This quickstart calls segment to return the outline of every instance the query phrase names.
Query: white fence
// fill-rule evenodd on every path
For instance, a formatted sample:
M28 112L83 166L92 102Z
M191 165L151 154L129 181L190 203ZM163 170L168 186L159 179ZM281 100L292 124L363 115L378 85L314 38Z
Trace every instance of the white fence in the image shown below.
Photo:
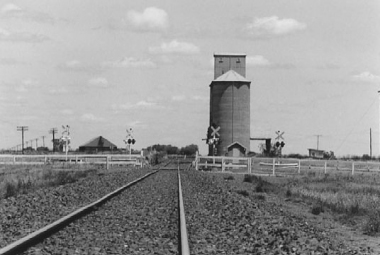
M57 164L61 163L68 164L101 164L105 165L108 170L111 165L129 165L138 166L142 167L144 163L144 158L140 154L124 155L116 154L108 155L104 154L100 155L83 155L66 155L48 154L46 155L0 155L0 164L36 165L51 164Z
M305 159L301 160L297 159L281 158L245 158L223 157L201 156L197 155L195 162L195 166L197 170L211 170L225 172L242 173L246 173L262 175L271 175L275 176L288 175L296 175L308 173L320 174L341 173L345 173L353 175L359 173L376 172L380 172L380 162L374 162L334 160L321 160Z

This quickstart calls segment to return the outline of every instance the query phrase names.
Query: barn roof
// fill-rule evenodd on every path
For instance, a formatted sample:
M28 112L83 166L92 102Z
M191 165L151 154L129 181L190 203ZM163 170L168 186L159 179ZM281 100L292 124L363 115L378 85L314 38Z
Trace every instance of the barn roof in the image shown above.
M101 136L100 136L91 140L85 144L84 144L79 147L92 147L96 148L101 147L108 148L113 147L117 147L116 145L112 143L108 140Z
M251 82L244 77L235 71L233 70L229 70L229 71L220 76L214 80L212 81L215 82L232 82L230 81L239 82Z

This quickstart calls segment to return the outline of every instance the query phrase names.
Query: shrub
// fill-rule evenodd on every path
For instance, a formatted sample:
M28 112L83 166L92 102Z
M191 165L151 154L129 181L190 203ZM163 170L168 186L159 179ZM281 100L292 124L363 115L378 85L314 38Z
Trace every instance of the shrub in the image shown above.
M263 187L263 183L259 182L261 183L258 183L255 189L255 191L260 193L265 191Z
M292 195L292 193L289 187L286 192L286 197L291 197Z
M76 181L76 180L70 172L66 171L58 171L58 172L55 179L55 183L59 185L60 185L68 183L72 183Z
M238 190L235 192L246 197L250 195L249 194L246 190Z
M236 179L232 176L227 176L229 177L225 177L224 180L232 180Z
M364 227L364 231L366 234L370 234L373 235L379 232L380 230L380 209L375 207L369 212L367 223L366 221L366 223Z
M359 204L358 202L354 203L356 204L350 205L349 209L349 213L352 215L356 215L359 214L359 208L360 210Z
M266 199L265 195L261 194L258 194L254 195L255 200L256 199L265 201Z
M7 197L15 196L17 193L17 184L12 182L6 182L5 185L5 191L4 198L9 198Z
M244 177L243 182L247 182L252 183L256 178L257 180L256 176L252 175L245 174Z
M315 215L318 215L322 212L324 212L324 209L322 204L316 204L318 205L314 205L311 210L311 213Z

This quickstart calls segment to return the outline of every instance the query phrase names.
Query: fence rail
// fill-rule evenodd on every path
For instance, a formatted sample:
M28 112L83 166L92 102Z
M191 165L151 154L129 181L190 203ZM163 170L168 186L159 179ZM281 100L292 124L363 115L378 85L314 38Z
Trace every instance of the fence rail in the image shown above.
M138 166L142 167L144 163L143 157L139 154L125 155L118 155L112 154L108 155L104 154L94 155L95 154L88 155L84 154L76 155L64 155L48 154L46 155L0 155L0 164L34 165L51 164L63 163L68 164L104 164L108 170L110 165L131 165Z
M223 157L203 156L197 155L194 163L197 170L211 170L224 172L227 171L237 173L246 173L262 175L271 175L275 176L284 175L297 175L310 172L325 174L332 173L347 173L353 175L358 173L375 172L380 172L380 162L367 161L369 162L361 161L327 160L300 159L278 158L245 158Z

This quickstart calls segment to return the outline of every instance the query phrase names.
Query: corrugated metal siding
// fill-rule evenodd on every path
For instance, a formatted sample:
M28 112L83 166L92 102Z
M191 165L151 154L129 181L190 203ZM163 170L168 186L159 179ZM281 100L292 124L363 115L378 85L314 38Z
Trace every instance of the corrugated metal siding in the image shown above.
M235 71L244 77L246 76L246 59L245 55L235 55L231 56L219 55L214 55L214 79L215 79L222 75L230 70L234 70Z
M249 150L250 136L250 82L213 82L210 86L211 101L210 108L210 125L213 123L221 127L220 132L220 143L217 145L218 155L226 155L228 152L227 147L234 142L238 142L244 146ZM212 155L212 147L209 147L209 154Z

